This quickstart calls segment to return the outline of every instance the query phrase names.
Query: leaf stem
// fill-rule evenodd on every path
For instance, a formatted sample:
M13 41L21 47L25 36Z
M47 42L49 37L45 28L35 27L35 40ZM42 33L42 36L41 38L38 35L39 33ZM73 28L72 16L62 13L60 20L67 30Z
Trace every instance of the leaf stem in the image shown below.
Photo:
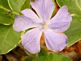
M0 5L0 9L2 9L8 12L10 11L10 10Z
M8 9L0 5L0 9L2 9L15 15L19 15L21 14L14 11Z

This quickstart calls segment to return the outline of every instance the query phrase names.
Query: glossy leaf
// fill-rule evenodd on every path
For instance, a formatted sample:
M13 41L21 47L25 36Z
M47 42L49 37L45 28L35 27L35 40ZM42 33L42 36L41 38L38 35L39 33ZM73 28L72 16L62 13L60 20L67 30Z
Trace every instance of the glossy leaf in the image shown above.
M23 6L22 5L22 10L27 9L25 8L30 8L30 0L26 0Z
M13 23L13 18L10 18L12 17L8 15L7 12L3 11L5 10L0 10L0 24L7 25L9 25Z
M69 11L73 17L72 23L70 28L68 28L70 29L65 32L68 37L69 41L68 39L68 45L66 46L70 47L71 46L80 40L81 40L81 1L79 0L57 0L58 5L61 7L64 5L68 5L67 6L69 10Z
M0 0L0 24L7 25L8 25L12 24L13 20L11 17L11 14L10 16L8 12L10 11L10 8L9 8L7 0Z
M13 49L18 45L20 41L19 42L20 38L20 34L16 33L12 28L13 27L9 26L0 25L0 54L5 54L12 50Z
M8 9L10 9L8 4L7 0L0 0L0 6L2 6Z
M19 12L20 12L20 11L26 0L8 0L8 3L12 11Z

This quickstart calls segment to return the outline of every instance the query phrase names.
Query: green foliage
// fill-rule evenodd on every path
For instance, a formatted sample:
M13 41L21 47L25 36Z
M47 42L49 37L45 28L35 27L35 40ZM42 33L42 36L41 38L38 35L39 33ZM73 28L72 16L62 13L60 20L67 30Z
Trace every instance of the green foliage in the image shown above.
M19 12L20 12L23 5L25 5L25 3L25 2L29 3L29 0L26 1L27 0L8 0L8 3L12 11ZM29 5L30 4L26 4L28 7Z
M17 46L20 41L19 42L20 38L19 35L20 37L20 33L15 32L12 28L13 27L9 26L0 25L0 54L4 54L9 52L11 50Z
M29 4L30 0L26 0L24 4L21 9L23 10L27 8L30 8L30 2Z
M48 53L48 51L44 48L42 48L39 54L35 55L32 55L24 57L23 61L73 61L68 57L59 53L58 54L56 53Z
M6 12L2 12L2 10L0 10L0 24L7 25L9 25L13 23L13 18L10 17Z
M79 0L57 0L57 2L61 8L63 5L67 5L67 6L69 10L69 11L73 17L73 20L70 28L68 28L70 29L65 32L67 35L69 40L68 41L68 45L67 46L69 47L76 43L77 42L81 39L81 1Z
M0 54L5 54L12 50L13 49L17 46L19 46L17 45L21 42L19 41L20 39L20 33L15 32L13 29L12 25L14 21L16 15L19 14L20 14L21 9L24 9L29 8L30 4L29 6L30 3L29 0L0 0Z
M7 0L0 0L0 6L2 6L6 8L10 9L8 4Z
M12 24L13 19L8 15L8 12L10 9L8 5L8 4L7 0L0 0L0 24L8 25Z
M28 57L24 60L27 61L72 61L70 58L65 56L61 54L58 54L54 53L56 54L50 54L37 56L32 58L33 57Z

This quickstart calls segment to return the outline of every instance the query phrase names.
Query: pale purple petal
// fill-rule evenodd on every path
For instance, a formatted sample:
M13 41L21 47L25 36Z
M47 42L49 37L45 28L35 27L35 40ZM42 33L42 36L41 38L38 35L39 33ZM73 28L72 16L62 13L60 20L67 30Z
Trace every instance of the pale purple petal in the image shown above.
M24 16L17 16L15 20L13 25L13 29L18 32L23 31L30 28L37 27L36 23L31 19Z
M60 8L56 15L52 18L49 24L49 28L50 28L57 32L63 32L67 30L69 28L72 21L72 18L69 12L68 13L68 8L66 6L62 6L64 7Z
M54 8L54 4L52 0L34 0L36 1L32 2L31 3L32 8L36 11L40 18L41 18L45 21L46 21L51 18L53 11L55 7Z
M61 51L66 47L67 39L66 35L62 33L57 33L51 30L48 30L44 32L45 37L45 41L46 45L49 50L54 51L56 52Z
M26 32L27 33L22 36L22 44L24 48L28 51L33 54L40 52L40 40L42 33L38 28L33 28L35 29L29 30L30 31Z
M22 13L22 14L27 17L32 19L34 22L38 23L42 23L43 21L39 19L39 17L35 14L37 13L33 13L35 12L30 9L26 9L20 12Z

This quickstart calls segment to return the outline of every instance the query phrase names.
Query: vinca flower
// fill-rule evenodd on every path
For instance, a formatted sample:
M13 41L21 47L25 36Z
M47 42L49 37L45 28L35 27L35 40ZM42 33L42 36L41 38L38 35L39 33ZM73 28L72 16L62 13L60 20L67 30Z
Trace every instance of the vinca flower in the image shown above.
M48 50L57 52L60 51L61 51L66 47L68 38L67 37L64 33L70 26L71 22L72 22L72 18L69 12L68 13L68 9L67 6L64 6L60 8L54 17L52 17L53 12L55 7L53 1L51 0L35 0L33 3L32 1L30 2L32 9L26 9L20 12L24 15L22 16L17 16L13 25L14 30L17 32L25 31L26 30L30 28L32 28L32 29L28 31L24 34L23 34L21 38L22 40L22 44L24 48L28 51L33 54L40 52L40 39L43 33L44 35L46 47L48 48Z

